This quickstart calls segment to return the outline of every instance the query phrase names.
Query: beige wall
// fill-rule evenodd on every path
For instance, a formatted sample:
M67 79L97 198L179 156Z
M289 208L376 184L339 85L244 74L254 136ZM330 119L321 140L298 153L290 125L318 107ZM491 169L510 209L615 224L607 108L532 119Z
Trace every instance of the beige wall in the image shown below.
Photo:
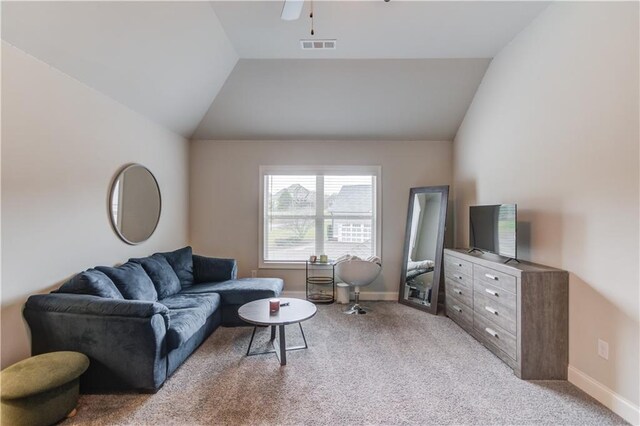
M383 276L366 288L367 298L396 299L397 295L409 194L410 187L451 184L451 142L423 142L297 141L192 141L190 155L190 199L191 241L195 251L206 255L237 258L239 265L239 275L250 276L251 270L258 269L259 165L382 165L382 240ZM285 278L285 291L304 291L304 270L284 270L264 269L259 271L259 276L275 276Z
M638 216L639 212L638 53L638 4L564 3L552 5L495 57L484 78L454 142L456 241L459 246L467 246L468 205L517 202L521 237L530 236L530 242L519 248L522 258L566 269L570 272L570 365L594 379L637 406L639 397L639 329ZM609 343L609 360L598 357L596 351L598 337Z
M48 291L76 272L98 264L110 265L159 250L176 249L187 242L188 141L161 128L112 100L3 42L2 47L2 283L2 367L29 355L29 344L27 328L20 314L27 295ZM156 175L162 191L163 209L157 232L146 242L138 246L129 246L119 240L110 225L107 209L109 186L119 168L129 162L140 162Z

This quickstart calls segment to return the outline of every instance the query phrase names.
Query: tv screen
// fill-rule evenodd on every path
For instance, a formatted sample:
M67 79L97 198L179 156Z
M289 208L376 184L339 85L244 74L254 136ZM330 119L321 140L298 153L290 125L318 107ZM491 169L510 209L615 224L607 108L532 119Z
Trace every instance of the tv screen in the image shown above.
M499 204L501 205L470 206L469 244L471 248L490 252L511 258L516 258L516 204Z

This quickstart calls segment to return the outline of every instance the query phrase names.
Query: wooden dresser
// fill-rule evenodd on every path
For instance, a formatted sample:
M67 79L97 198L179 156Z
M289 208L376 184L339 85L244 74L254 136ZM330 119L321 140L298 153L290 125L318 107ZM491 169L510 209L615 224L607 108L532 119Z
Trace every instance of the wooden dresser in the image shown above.
M526 262L505 264L499 257L487 254L471 253L461 249L444 249L446 312L448 316L512 368L519 378L531 380L566 379L568 363L568 272L545 266Z

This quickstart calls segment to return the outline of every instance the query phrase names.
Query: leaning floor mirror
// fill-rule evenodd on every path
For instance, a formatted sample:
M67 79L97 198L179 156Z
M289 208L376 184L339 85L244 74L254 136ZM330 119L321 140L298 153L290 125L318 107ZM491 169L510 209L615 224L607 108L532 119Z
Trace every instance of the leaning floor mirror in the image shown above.
M438 291L440 286L442 261L449 188L448 186L427 187L411 188L410 192L403 257L399 296L399 302L431 313L436 315L438 306Z

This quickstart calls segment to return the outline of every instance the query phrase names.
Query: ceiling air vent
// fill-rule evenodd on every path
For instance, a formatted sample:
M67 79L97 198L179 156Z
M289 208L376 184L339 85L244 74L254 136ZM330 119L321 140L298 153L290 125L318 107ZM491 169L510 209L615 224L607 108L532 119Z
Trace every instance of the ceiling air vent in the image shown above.
M300 45L303 50L319 50L336 49L336 39L330 40L300 40Z

